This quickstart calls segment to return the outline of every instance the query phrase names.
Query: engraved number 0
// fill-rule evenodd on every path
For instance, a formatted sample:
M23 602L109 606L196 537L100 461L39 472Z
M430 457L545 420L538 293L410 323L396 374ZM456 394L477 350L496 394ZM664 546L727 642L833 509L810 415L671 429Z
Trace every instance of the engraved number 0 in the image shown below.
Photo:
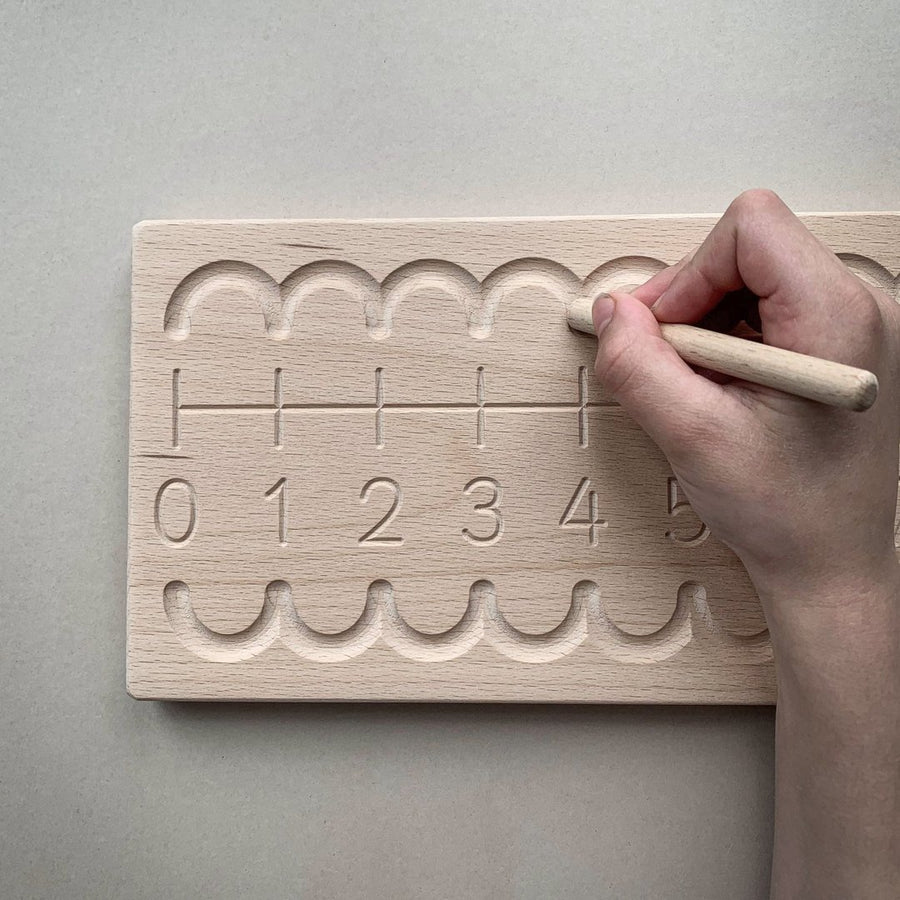
M372 490L377 486L382 485L387 486L393 493L393 502L387 513L370 529L357 540L359 544L368 543L399 544L403 542L403 538L399 536L388 536L380 534L395 518L400 508L402 496L401 489L397 482L388 478L378 477L370 480L363 487L360 494L361 503L367 503Z
M470 481L464 488L464 493L467 497L474 491L482 487L487 488L490 492L490 497L486 502L474 504L475 511L492 515L494 519L494 529L489 535L481 536L474 534L465 526L461 532L470 543L483 545L492 544L499 540L503 532L504 523L500 507L500 503L502 499L502 488L496 480L486 477L480 477Z
M588 541L591 546L596 546L598 542L597 528L604 528L608 527L608 522L599 517L599 504L596 492L590 489L590 480L585 476L581 480L563 513L559 523L560 527L571 529L586 527L588 532ZM579 507L586 499L588 516L584 518L575 518L575 514Z
M197 507L196 494L193 487L188 481L178 478L172 478L162 484L156 495L154 506L154 520L157 533L163 542L173 546L181 546L189 540L195 530L197 519ZM172 535L167 529L163 521L163 509L165 498L175 491L179 491L186 495L188 506L188 522L183 532L179 535Z

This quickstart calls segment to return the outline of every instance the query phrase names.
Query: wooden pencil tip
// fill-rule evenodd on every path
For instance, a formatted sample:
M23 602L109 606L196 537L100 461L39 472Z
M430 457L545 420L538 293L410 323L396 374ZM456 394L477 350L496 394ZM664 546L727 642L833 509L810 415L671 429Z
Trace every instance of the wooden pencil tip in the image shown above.
M854 404L851 409L861 412L865 411L873 406L878 396L879 390L879 383L876 375L869 371L861 371L859 378L859 385Z
M584 333L591 334L595 334L592 314L593 302L592 298L584 297L579 297L568 306L567 313L567 320L570 327L574 330Z

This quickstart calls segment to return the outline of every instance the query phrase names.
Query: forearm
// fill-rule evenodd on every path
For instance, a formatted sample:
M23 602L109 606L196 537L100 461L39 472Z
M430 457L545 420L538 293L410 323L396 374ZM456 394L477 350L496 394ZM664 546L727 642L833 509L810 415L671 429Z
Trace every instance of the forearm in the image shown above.
M779 686L776 733L776 815L772 891L773 898L900 897L900 578L897 565L877 578L861 579L856 588L841 584L841 596L817 597L814 609L799 597L763 597L772 632Z

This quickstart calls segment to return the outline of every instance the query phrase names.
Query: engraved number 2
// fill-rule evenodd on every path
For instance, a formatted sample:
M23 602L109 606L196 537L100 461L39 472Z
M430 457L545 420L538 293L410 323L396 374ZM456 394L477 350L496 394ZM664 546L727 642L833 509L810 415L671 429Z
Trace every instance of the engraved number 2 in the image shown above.
M597 528L607 528L608 522L599 517L599 504L596 492L590 489L590 480L585 476L580 482L564 511L559 523L560 527L569 529L582 528L587 528L589 545L594 546L598 544ZM586 501L588 514L586 518L576 518L575 515L580 505Z
M370 479L363 487L360 494L361 503L367 503L374 488L382 485L387 487L393 494L393 502L387 513L370 529L357 540L359 544L369 543L398 544L403 543L403 538L399 536L388 536L380 533L388 527L398 513L401 503L402 496L401 489L398 483L392 479L381 477Z
M673 518L686 510L691 510L690 503L686 500L679 500L679 486L676 476L669 476L667 483L667 507L668 515ZM674 543L684 546L696 546L704 542L710 534L709 528L702 521L700 527L694 534L681 537L671 530L666 532L666 537Z
M500 507L500 503L502 499L502 489L499 483L492 478L482 477L471 480L465 487L463 492L467 497L480 488L485 488L491 493L487 502L477 503L474 506L475 511L484 513L494 517L494 528L490 534L483 536L474 534L466 527L462 528L462 533L467 540L473 544L480 545L492 544L499 540L505 527Z

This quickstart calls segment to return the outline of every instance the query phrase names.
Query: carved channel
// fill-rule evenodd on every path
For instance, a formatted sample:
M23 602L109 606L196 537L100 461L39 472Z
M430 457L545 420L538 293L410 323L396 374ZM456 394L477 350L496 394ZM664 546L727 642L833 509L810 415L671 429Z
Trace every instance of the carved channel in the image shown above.
M237 294L260 310L262 327L273 340L283 340L290 336L298 308L321 289L339 290L358 306L360 319L374 340L390 337L397 307L424 294L439 294L463 307L470 336L481 340L491 335L497 310L507 294L522 289L548 293L566 306L578 299L644 281L666 266L663 262L646 257L628 256L608 261L582 279L562 264L543 258L518 259L499 266L480 282L466 268L444 260L431 259L415 260L396 269L380 283L363 269L340 260L320 261L298 268L280 284L262 269L247 263L231 260L210 263L192 272L179 283L168 302L162 327L170 339L180 341L187 339L200 308L224 296Z
M187 340L199 308L225 295L236 294L260 309L262 326L271 338L282 341L291 335L298 307L321 290L339 290L358 307L360 319L374 340L390 337L397 306L425 293L438 293L463 306L472 338L486 339L491 333L498 308L507 294L520 289L545 292L567 305L579 298L595 298L599 293L632 288L661 271L667 264L655 258L635 255L615 258L596 268L582 278L561 264L545 258L524 258L504 263L480 281L462 266L440 259L420 259L399 267L380 282L362 268L340 260L322 260L300 267L279 283L258 266L234 260L215 261L193 271L182 280L172 294L164 313L163 330L173 340ZM843 253L837 255L863 280L897 298L899 279L880 264L859 254Z
M623 631L610 620L603 607L600 588L594 581L582 580L573 587L570 606L561 623L543 634L530 634L512 627L501 611L493 582L481 578L471 584L467 606L459 621L444 632L433 634L414 629L399 613L393 583L380 578L369 585L363 608L355 623L340 633L324 633L308 627L297 611L291 586L283 580L271 581L265 588L262 606L254 622L238 633L222 633L211 630L199 620L192 606L189 587L182 581L170 581L163 590L163 605L171 628L186 648L203 659L226 662L244 660L257 656L278 640L301 658L323 663L341 662L358 657L380 640L402 657L421 662L443 662L462 657L483 640L505 657L528 663L546 663L569 656L583 646L591 647L607 658L631 665L657 664L675 656L698 637L740 652L743 659L764 664L772 658L767 630L747 637L733 634L719 627L711 613L704 585L686 581L678 590L676 606L668 622L651 635L636 635Z

